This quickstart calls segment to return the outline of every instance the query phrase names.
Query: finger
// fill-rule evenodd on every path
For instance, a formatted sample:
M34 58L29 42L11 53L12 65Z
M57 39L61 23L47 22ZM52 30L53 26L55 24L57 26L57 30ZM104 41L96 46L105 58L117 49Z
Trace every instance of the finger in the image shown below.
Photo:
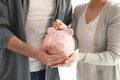
M58 26L63 24L64 23L60 20L58 19L54 22L56 22L56 26L57 24Z
M59 26L63 24L62 23L60 20L56 20L54 23L55 26Z
M67 60L64 62L67 63L71 62L76 61L77 57L76 58L76 54L72 53L74 54L71 54Z
M68 57L67 56L59 55L52 55L51 57L51 61L56 62L56 63L59 62L64 61L65 62L66 61Z
M61 30L63 30L67 28L66 26L62 25L60 25L59 28Z
M60 59L62 60L59 59L55 60L57 59L53 60L50 60L50 58L48 62L47 60L47 64L50 66L52 66L58 64L65 63L65 60L67 59Z
M56 22L54 22L52 27L54 27L57 31L58 26L57 28Z
M61 30L60 26L55 24L53 27L57 30Z
M68 28L67 25L66 26L63 22L62 27L63 25L64 29L67 29Z
M62 22L60 20L56 20L56 24L57 26L62 25Z
M53 56L51 54L48 60L50 60L47 62L51 63L51 65L59 64L64 63L65 63L65 62L67 58L68 57L60 56Z
M52 45L48 46L50 45L45 46L46 51L47 50L50 50L54 48L54 46Z
M69 66L73 64L76 60L76 56L77 55L74 54L70 55L68 59L64 62L60 64L56 64L52 66L54 67L60 67Z
M64 63L52 65L52 67L67 67L71 66L74 62L70 62L68 63Z
M58 30L62 30L67 28L67 26L61 21L60 20L56 20L54 23L55 28Z

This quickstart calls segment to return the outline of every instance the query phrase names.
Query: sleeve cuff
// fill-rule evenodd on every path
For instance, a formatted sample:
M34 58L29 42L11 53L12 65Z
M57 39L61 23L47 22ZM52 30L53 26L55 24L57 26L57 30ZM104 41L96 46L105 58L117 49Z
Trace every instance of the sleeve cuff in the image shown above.
M10 39L14 34L9 30L6 28L0 27L0 48L6 48L6 46L8 43Z
M77 55L77 61L79 61L84 62L86 58L86 54L81 53L77 52L74 53Z

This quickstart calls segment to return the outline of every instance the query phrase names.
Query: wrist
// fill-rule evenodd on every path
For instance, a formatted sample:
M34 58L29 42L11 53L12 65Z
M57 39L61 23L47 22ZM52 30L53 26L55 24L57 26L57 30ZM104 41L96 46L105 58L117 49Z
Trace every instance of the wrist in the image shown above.
M33 48L30 52L30 57L35 58L37 59L39 51L39 49L37 48Z
M77 61L79 61L84 62L86 58L86 54L76 52L77 57Z

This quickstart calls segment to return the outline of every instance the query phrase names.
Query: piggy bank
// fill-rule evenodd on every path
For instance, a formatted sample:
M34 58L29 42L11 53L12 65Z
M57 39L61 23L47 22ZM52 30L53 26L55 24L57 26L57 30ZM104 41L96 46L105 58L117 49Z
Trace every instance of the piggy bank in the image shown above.
M47 34L45 37L44 41L43 42L43 46L47 46L51 47L51 48L47 50L49 54L60 54L58 53L64 54L68 56L72 54L74 50L75 44L74 45L74 40L72 36L73 36L73 30L70 28L68 28L64 30L56 30L55 28L51 27L49 29L48 27Z

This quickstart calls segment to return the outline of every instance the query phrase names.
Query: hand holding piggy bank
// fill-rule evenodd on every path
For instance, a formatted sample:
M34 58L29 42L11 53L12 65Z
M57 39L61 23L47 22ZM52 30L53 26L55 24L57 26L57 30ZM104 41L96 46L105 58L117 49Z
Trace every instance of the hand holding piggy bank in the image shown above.
M62 53L68 56L72 54L74 50L75 45L74 42L72 35L73 37L73 30L70 28L69 28L62 30L56 30L55 28L51 27L49 28L48 29L47 34L43 42L43 46L50 47L52 48L48 49L48 53L51 54L57 54Z

